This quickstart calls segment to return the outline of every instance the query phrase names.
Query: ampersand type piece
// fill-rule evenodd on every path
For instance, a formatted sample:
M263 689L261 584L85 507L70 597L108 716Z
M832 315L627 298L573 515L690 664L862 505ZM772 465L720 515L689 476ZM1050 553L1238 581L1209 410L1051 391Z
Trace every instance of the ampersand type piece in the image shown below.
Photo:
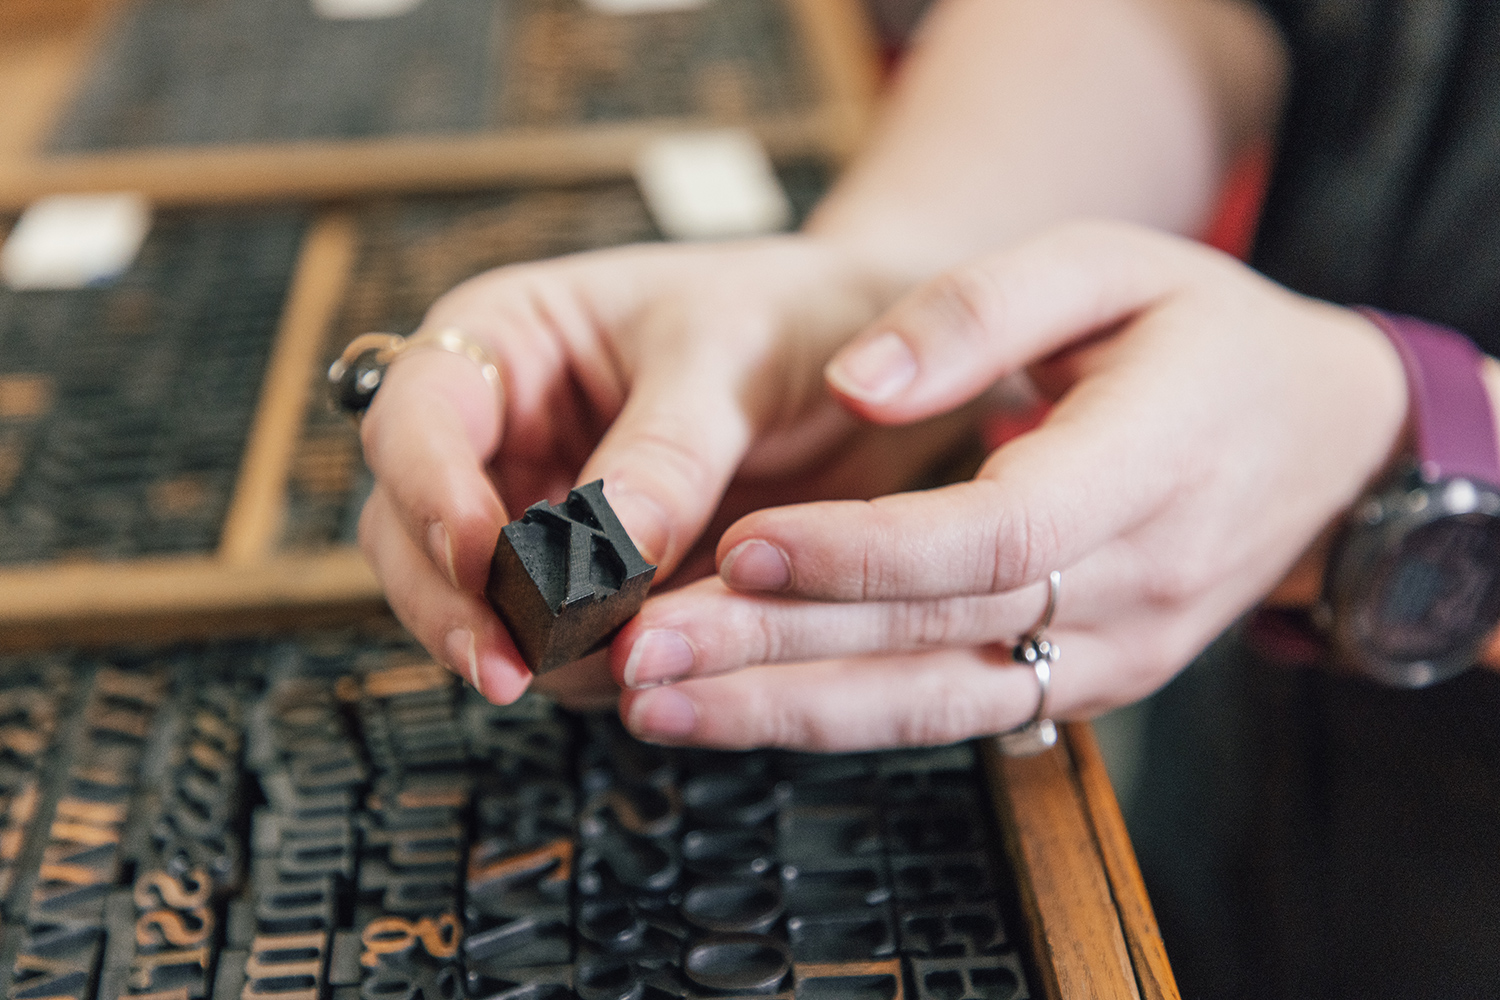
M538 674L563 666L602 648L641 606L657 567L645 562L604 497L601 479L572 490L562 504L537 503L503 529L492 563L486 596L510 632L528 666Z

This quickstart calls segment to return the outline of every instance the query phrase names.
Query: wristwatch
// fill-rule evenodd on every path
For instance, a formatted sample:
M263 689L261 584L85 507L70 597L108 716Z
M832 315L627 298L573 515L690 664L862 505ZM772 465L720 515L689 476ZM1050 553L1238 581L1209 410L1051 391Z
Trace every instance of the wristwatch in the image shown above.
M1484 357L1471 341L1456 332L1417 319L1361 308L1361 312L1388 336L1402 358L1408 385L1415 446L1413 460L1357 501L1332 553L1325 579L1322 614L1338 655L1359 672L1390 685L1417 689L1460 674L1475 662L1500 619L1500 456L1491 404L1480 373Z

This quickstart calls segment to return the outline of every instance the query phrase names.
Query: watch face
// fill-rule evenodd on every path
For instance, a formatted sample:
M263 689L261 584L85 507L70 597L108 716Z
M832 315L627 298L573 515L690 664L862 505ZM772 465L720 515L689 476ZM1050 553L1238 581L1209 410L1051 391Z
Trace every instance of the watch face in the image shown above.
M1384 563L1373 588L1374 612L1368 619L1368 648L1378 656L1391 662L1440 661L1459 654L1480 642L1500 618L1500 518L1476 513L1445 517L1412 530Z

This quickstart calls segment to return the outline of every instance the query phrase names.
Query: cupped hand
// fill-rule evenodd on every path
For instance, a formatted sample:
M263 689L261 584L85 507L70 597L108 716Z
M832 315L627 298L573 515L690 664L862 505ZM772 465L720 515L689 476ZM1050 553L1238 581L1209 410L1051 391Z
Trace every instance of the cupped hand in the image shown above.
M894 462L870 461L873 435L833 402L820 373L829 356L894 297L885 284L829 245L799 235L717 246L639 246L499 269L472 279L437 301L424 320L423 329L456 328L494 353L504 386L497 394L469 358L433 349L410 351L392 365L361 427L365 453L377 483L361 519L361 541L398 616L430 651L494 701L512 701L531 677L482 593L500 527L538 499L559 500L572 485L601 478L616 513L662 581L687 558L734 482L729 510L751 510L751 497L870 496L895 489L944 437L932 427L899 430ZM547 677L574 694L597 687L561 671Z
M719 542L719 575L652 599L611 646L611 667L629 691L620 708L631 730L646 739L734 747L774 745L824 749L939 743L1012 728L1030 718L1039 700L1034 672L1011 661L1011 647L1042 615L1049 571L1062 571L1061 599L1049 635L1061 649L1052 671L1051 714L1061 718L1090 716L1141 697L1162 684L1279 581L1389 460L1405 421L1406 393L1399 359L1384 336L1357 313L1293 294L1223 255L1180 239L1114 223L1061 228L956 271L911 294L839 352L827 369L828 383L850 411L873 424L900 425L960 406L1000 377L1025 368L1058 401L1042 425L995 450L972 482L862 502L823 502L756 511L730 527Z

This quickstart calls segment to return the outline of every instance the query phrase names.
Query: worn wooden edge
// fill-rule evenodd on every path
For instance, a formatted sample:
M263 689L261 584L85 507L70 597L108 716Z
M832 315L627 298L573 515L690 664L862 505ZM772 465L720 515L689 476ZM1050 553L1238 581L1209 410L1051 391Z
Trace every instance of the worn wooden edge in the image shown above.
M569 183L629 176L644 144L665 133L724 125L700 115L465 135L137 149L81 154L46 155L42 150L52 127L80 84L89 59L128 0L25 0L31 9L55 1L71 11L71 21L60 16L47 20L48 28L77 22L71 37L53 41L67 52L16 72L13 86L44 91L0 140L0 212L15 212L47 193L134 190L160 206L284 200L324 200L413 192L461 190L526 183ZM774 161L847 159L860 145L871 117L879 80L878 46L860 0L783 0L789 5L820 96L813 108L781 115L759 116L744 124L760 137Z
M89 60L112 27L125 0L0 0L0 92L6 96L0 107L0 160L31 157L44 142L55 121L75 93Z
M1077 780L1111 886L1142 997L1146 1000L1180 1000L1180 996L1122 813L1091 726L1086 723L1068 723L1065 728Z
M1112 887L1075 774L1066 738L1052 749L1031 757L1007 757L993 739L982 742L981 749L1006 847L1011 856L1043 994L1050 1000L1140 1000L1140 991Z
M514 130L487 135L234 145L173 149L155 148L108 153L0 159L0 212L15 212L46 194L131 190L162 206L301 200L323 201L406 193L471 190L505 185L576 183L630 176L640 153L651 140L675 131L720 127L724 124L695 116L553 129ZM774 162L839 158L849 153L855 131L848 108L831 104L808 112L750 121L746 126L760 138Z
M831 128L827 137L833 156L842 161L850 159L862 146L873 121L881 79L881 65L876 35L867 10L861 0L786 0L797 23L813 70L817 74Z
M242 566L270 558L276 549L284 519L291 465L305 421L312 390L310 374L315 368L347 286L355 255L356 224L350 211L326 211L314 220L303 243L265 375L259 400L221 536L217 557L227 566Z
M147 635L155 639L168 632L233 631L293 617L338 617L355 612L366 614L385 606L381 587L357 548L343 546L309 554L285 554L257 563L234 567L208 556L152 558L117 562L84 562L15 567L0 571L0 648L19 648L44 640L48 645L71 644L86 636L92 641L136 641Z

